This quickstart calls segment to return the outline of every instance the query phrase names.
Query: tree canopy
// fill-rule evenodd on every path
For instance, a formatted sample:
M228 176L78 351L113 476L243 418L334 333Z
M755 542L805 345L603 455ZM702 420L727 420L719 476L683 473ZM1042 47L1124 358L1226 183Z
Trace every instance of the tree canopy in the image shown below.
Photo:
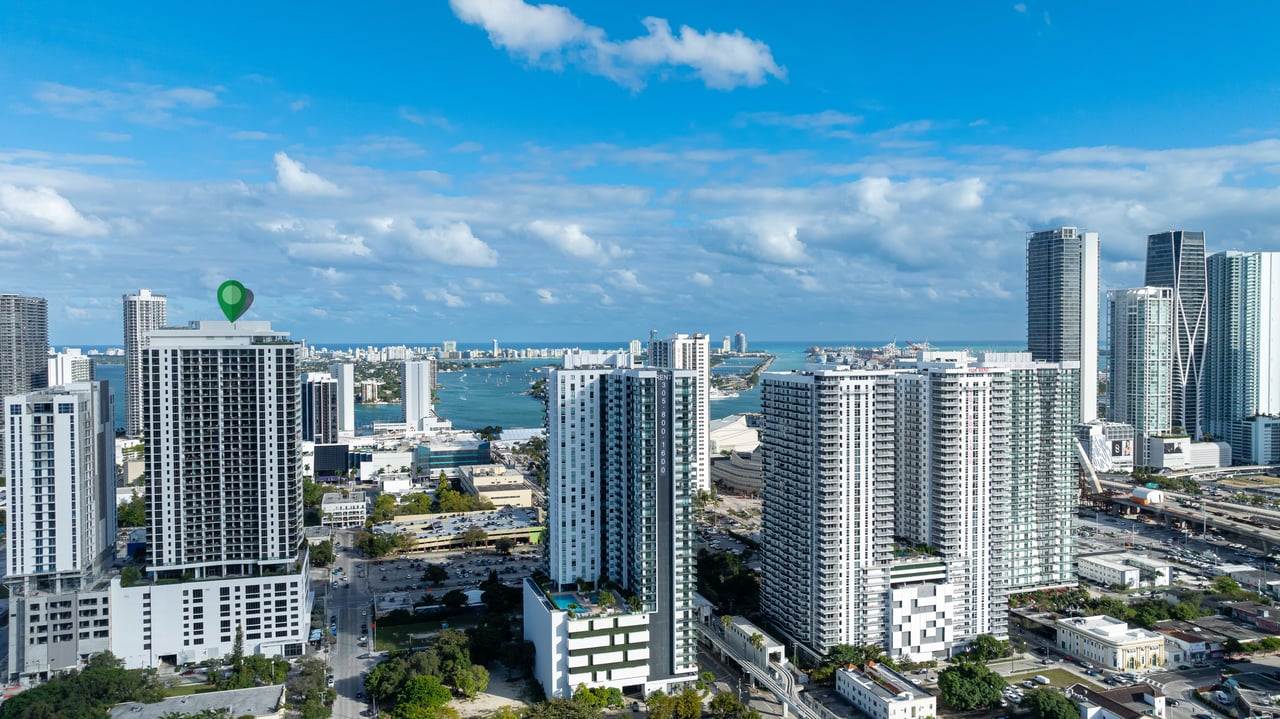
M153 703L163 699L163 688L152 670L125 670L122 661L109 652L103 652L89 657L85 669L53 677L44 683L13 696L0 705L0 719L36 718L45 719L96 719L108 717L108 708L120 702L135 701Z
M1040 687L1027 692L1020 706L1030 710L1034 719L1078 719L1079 713L1074 703L1064 695L1052 689L1045 687Z
M1000 701L1002 691L1006 685L1005 680L983 665L972 662L965 662L947 668L939 673L938 684L941 699L955 710L966 711L993 706Z

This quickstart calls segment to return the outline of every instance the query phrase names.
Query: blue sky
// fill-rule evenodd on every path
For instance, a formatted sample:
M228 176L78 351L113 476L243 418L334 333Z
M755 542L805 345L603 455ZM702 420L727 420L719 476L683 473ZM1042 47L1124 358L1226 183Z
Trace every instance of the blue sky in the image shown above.
M533 4L514 0L457 0L425 3L316 3L305 12L257 2L128 11L99 3L4 3L0 34L0 290L49 297L53 343L119 343L121 294L143 286L170 296L170 321L217 317L213 289L230 276L255 290L254 316L316 341L620 340L659 331L746 332L751 339L1017 339L1024 334L1024 233L1067 223L1102 233L1104 288L1140 284L1146 233L1172 228L1204 229L1211 249L1280 250L1280 82L1271 48L1280 8L1262 2L1215 8L1193 3L880 3L666 2Z

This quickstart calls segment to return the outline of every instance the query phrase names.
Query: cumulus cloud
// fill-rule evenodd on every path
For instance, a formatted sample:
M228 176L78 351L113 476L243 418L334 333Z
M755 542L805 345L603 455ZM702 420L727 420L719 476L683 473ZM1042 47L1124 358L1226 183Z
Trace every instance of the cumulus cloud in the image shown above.
M497 265L498 253L474 235L470 226L462 221L420 228L412 221L392 223L387 229L404 239L409 249L418 256L449 265L481 267L490 267Z
M529 232L566 255L601 262L608 261L608 253L602 245L585 233L578 224L563 224L540 220L536 220L528 225Z
M294 160L283 152L276 152L274 159L278 186L287 193L298 196L323 197L330 197L342 195L343 191L335 184L317 174L307 171L302 163Z
M13 230L34 232L44 234L88 237L104 235L108 230L107 223L95 217L86 217L75 208L72 203L52 188L40 186L25 188L10 184L0 184L0 226Z
M396 300L403 300L406 296L406 292L402 289L398 283L393 282L382 288L386 294Z
M413 124L423 127L430 125L446 131L451 131L453 128L452 124L445 118L437 115L429 115L421 113L409 107L401 107L398 112L399 116L403 119Z
M460 20L485 29L493 45L529 62L558 69L567 65L574 65L633 89L642 88L649 74L669 68L690 71L709 88L727 90L742 86L759 86L769 78L784 79L787 71L776 63L767 44L745 36L742 32L699 31L684 25L674 32L666 18L647 17L640 20L648 33L622 42L610 40L602 28L589 25L564 7L550 4L532 4L519 0L449 0L453 11Z
M769 263L783 265L796 265L810 262L805 245L798 237L799 229L794 221L784 217L740 217L715 221L711 225L728 233L728 246L730 250Z
M276 139L277 136L263 131L237 131L230 134L229 138L234 140L253 141L259 141Z
M423 297L429 301L440 303L450 308L457 308L468 306L463 298L447 289L443 288L439 288L432 290L423 290Z
M705 273L701 272L695 272L690 276L689 280L696 285L703 287L710 287L713 285L713 281L711 277Z
M545 288L540 288L536 290L536 295L540 304L559 304L560 300L556 297L551 289Z
M347 279L347 275L333 267L322 268L312 267L311 271L314 276L326 282L334 283L335 282L341 282Z

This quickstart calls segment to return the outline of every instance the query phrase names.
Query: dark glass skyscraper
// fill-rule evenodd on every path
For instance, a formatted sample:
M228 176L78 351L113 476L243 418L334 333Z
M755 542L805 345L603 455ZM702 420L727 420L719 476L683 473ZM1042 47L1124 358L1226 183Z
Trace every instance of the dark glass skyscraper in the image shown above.
M1173 331L1172 424L1183 429L1196 440L1203 434L1202 399L1204 388L1204 364L1209 322L1205 243L1205 234L1201 232L1172 230L1150 235L1148 241L1145 286L1173 288Z
M1082 231L1074 227L1061 227L1055 229L1032 232L1027 234L1027 341L1033 360L1048 362L1080 362L1079 422L1090 422L1097 419L1097 389L1099 310L1099 235L1095 232Z

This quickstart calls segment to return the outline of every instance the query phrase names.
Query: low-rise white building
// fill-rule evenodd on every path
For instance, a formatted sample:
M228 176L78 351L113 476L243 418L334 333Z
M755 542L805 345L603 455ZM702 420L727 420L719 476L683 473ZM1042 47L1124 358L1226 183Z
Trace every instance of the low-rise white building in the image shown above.
M547 697L569 698L579 684L595 687L615 687L625 692L638 690L645 695L668 688L666 682L650 682L650 613L607 610L589 603L588 598L572 592L548 594L529 578L524 581L524 638L534 644L537 660L533 671Z
M1060 619L1056 623L1059 649L1066 653L1108 669L1126 671L1148 670L1166 665L1165 636L1140 628L1131 628L1123 621L1104 615L1089 617Z
M339 528L357 526L363 526L368 516L368 504L364 490L351 491L349 496L344 497L341 493L327 493L323 495L320 509L322 526Z
M1081 556L1078 559L1078 572L1081 579L1091 581L1104 586L1121 585L1133 588L1141 586L1153 587L1170 586L1172 577L1172 565L1166 562L1145 557L1116 553Z
M467 493L489 501L496 507L512 506L517 507L533 507L533 491L523 475L518 471L499 464L489 465L465 465L458 468L462 490Z
M1157 689L1147 684L1141 684L1117 688L1104 691L1096 691L1083 684L1077 683L1066 689L1066 695L1075 701L1078 707L1081 719L1144 719L1151 716L1166 717L1166 705L1165 696Z
M842 668L836 671L836 688L838 693L860 711L872 719L923 719L936 716L936 698L913 683L904 676L882 665L870 663L864 669Z
M763 669L769 669L769 662L781 663L785 658L785 645L743 617L731 616L729 624L724 633L725 640L739 655L751 658L754 664ZM753 637L758 637L759 647L753 641Z

